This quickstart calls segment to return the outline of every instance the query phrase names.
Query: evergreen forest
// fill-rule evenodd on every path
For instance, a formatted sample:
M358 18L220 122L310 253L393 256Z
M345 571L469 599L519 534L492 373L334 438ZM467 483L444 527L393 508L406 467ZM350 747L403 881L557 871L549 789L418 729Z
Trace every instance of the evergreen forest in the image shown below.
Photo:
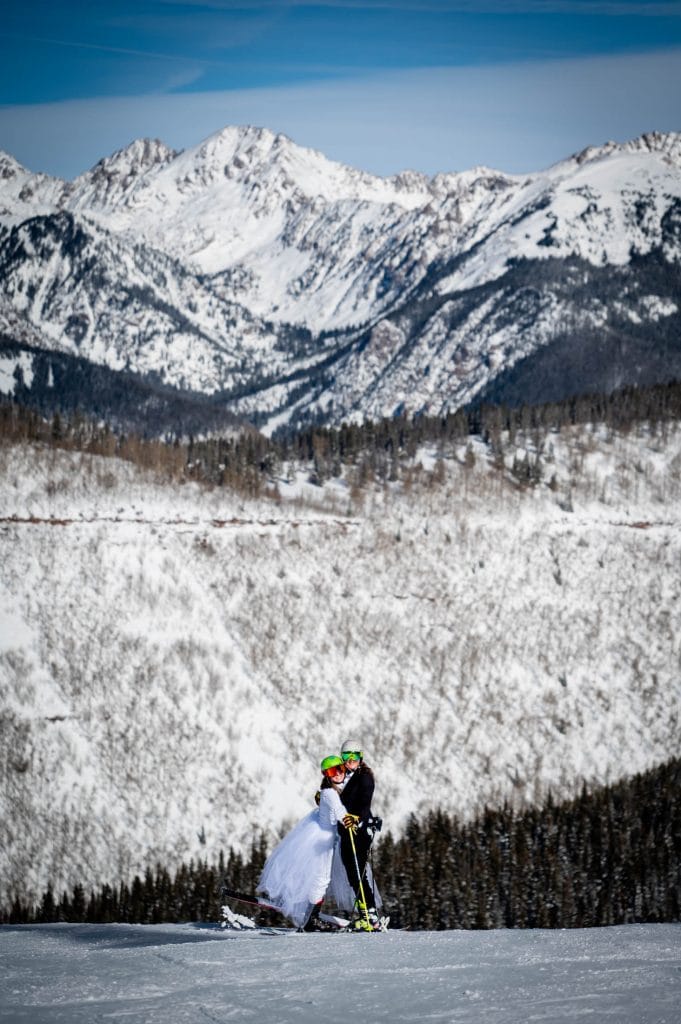
M273 481L284 466L304 466L315 485L346 474L353 485L360 488L369 483L408 482L419 445L434 445L441 457L473 435L481 438L501 465L505 437L512 446L518 433L525 439L535 437L534 453L513 467L518 484L531 486L542 480L541 445L549 432L576 425L601 425L625 433L639 423L647 423L653 434L669 423L681 421L681 381L641 388L625 387L608 394L585 395L543 405L513 407L501 405L474 406L440 416L400 416L375 422L344 424L337 428L317 427L269 438L249 427L224 429L215 435L166 435L162 438L115 431L106 421L95 421L76 412L45 417L40 412L0 395L0 443L9 444L25 442L119 458L153 471L169 482L197 481L212 486L227 487L245 496L276 496Z

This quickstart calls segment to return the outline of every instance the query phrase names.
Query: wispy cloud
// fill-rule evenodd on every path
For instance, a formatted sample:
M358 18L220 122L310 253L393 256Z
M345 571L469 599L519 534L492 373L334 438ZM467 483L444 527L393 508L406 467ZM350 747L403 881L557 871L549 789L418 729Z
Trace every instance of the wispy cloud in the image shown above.
M204 74L205 67L187 67L168 75L152 92L159 94L171 93L185 89L201 80Z
M202 63L208 65L216 63L214 60L198 58L192 54L185 57L181 54L116 46L103 43L92 43L75 39L68 39L48 37L37 35L0 31L0 36L24 42L35 42L73 49L102 52L143 58L177 62L183 59L191 60L195 63Z
M242 67L252 70L275 71L286 73L300 72L301 63L282 60L259 60L248 57L241 59L222 57L198 57L193 53L172 53L153 50L146 50L102 44L32 35L4 32L0 31L0 35L26 42L35 42L67 48L115 54L169 62L177 64L187 63L194 66L192 71L185 70L178 72L176 87L180 87L182 78L186 76L186 85L194 82L203 72L204 68L223 68L238 69ZM304 66L307 74L319 76L357 74L358 69L356 65L338 63L306 62ZM166 4L175 0L160 0Z

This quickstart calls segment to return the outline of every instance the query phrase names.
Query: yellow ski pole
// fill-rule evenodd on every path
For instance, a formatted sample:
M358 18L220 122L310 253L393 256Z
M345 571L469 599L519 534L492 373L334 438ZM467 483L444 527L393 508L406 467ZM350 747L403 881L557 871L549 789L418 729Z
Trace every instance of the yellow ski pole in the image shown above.
M355 866L359 883L360 896L364 909L367 925L367 930L373 931L369 917L367 904L365 898L361 875L360 874L354 839L353 829L349 828L348 830L350 837L351 846L353 854Z

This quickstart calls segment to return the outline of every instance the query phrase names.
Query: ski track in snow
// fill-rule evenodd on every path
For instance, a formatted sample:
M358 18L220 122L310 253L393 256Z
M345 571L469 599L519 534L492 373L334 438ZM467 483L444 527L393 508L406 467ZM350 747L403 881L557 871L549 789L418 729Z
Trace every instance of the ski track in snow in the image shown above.
M604 929L545 931L509 931L391 932L373 936L244 933L224 932L214 925L67 925L6 926L0 930L0 1021L81 1024L121 1020L134 1024L167 1024L244 1021L273 1024L333 1021L448 1022L455 1024L523 1024L534 1022L612 1021L618 1024L674 1024L681 1015L681 925L633 925Z

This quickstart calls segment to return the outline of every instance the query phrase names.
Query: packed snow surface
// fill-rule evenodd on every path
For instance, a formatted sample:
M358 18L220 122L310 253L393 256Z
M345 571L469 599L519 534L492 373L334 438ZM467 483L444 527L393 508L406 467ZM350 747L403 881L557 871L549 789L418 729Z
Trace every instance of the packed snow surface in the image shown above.
M4 964L0 992L0 1021L42 1023L62 1021L77 1024L122 1019L131 1024L168 1024L241 1021L275 1024L333 1021L448 1022L452 1024L523 1024L546 1021L555 1024L583 1019L620 1024L673 1024L681 1017L680 925L645 925L575 931L397 932L361 936L222 932L215 926L186 925L142 926L116 925L52 925L7 927L0 929L0 956Z

